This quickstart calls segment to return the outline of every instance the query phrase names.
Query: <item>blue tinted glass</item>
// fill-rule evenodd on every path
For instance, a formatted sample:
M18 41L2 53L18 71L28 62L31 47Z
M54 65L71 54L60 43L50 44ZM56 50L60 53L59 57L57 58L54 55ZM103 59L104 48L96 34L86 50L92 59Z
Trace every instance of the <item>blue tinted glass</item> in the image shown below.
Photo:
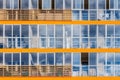
M55 64L58 65L62 65L63 63L63 53L56 53L55 56L55 61L56 59Z
M27 53L21 53L21 65L29 65L29 54Z
M37 65L37 53L32 53L28 55L30 56L30 64L33 65Z
M12 65L12 54L6 53L5 56L5 64L8 65Z
M75 11L77 10L73 11L72 12L72 16L73 20L79 20L80 16L79 11Z
M20 54L18 54L14 53L13 56L13 65L20 65Z
M40 53L39 56L39 64L44 65L46 64L46 54L45 53L43 54Z
M73 65L80 65L80 53L73 53Z
M82 20L88 20L88 11L82 11Z
M43 2L43 9L51 9L51 0L42 0Z
M54 65L54 54L52 53L48 53L47 56L47 64L52 65Z
M120 20L120 11L119 10L115 10L115 20Z
M3 8L3 1L5 0L0 0L0 8Z
M3 55L4 54L0 53L0 63L2 66L3 62Z
M29 0L21 0L22 9L28 9L29 7Z

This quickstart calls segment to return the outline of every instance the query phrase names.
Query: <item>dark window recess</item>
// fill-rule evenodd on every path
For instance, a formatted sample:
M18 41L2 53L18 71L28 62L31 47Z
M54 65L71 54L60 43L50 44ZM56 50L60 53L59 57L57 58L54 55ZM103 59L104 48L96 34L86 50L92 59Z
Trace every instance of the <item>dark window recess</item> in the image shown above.
M84 9L88 9L88 3L89 5L88 1L89 0L84 0Z
M56 1L52 0L51 0L52 10L54 10L54 2Z
M106 0L106 9L109 9L109 0Z
M21 9L21 0L17 1L19 2L19 9Z
M39 4L38 2L39 6L40 11L42 8L42 0L39 0Z
M84 65L88 65L88 53L81 53L81 64Z
M0 43L0 48L3 48L3 43Z

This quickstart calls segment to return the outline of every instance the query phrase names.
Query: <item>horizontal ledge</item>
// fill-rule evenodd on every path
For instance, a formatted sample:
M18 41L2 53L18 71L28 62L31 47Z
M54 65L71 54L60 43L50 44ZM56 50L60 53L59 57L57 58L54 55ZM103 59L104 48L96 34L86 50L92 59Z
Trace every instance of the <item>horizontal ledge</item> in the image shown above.
M100 24L98 25L107 24L120 24L120 21L102 21L104 20L100 21L92 21L94 20L90 21L89 20L87 21L88 20L78 21L57 21L59 20L53 21L43 21L35 20L37 21L33 20L34 21L30 20L26 21L12 20L7 20L9 21L5 20L6 21L2 20L4 21L0 20L0 24L85 24L83 25L90 24Z
M52 52L50 53L59 52L65 52L66 53L73 52L77 53L78 52L84 52L82 53L89 52L112 52L110 53L114 52L119 53L120 52L120 48L93 48L95 49L87 48L83 48L85 49L81 48L77 49L79 48L74 49L76 48L66 49L68 48L64 49L52 48L29 48L25 49L21 48L17 49L19 48L13 49L14 48L9 49L11 48L7 49L3 48L4 49L0 49L0 52L9 52L7 53L11 52L15 53L20 52L24 53L28 52L26 53L30 53L34 52L32 53L37 52L43 52L48 53Z
M27 79L32 80L87 80L85 79L90 80L119 80L120 78L120 77L0 77L1 80L3 79L8 80L26 80L24 79L29 80Z

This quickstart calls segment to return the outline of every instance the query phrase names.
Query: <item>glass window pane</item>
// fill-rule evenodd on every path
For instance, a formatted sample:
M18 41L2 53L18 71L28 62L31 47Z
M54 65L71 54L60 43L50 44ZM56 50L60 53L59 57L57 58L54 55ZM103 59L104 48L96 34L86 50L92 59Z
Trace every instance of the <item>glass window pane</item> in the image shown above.
M114 35L114 25L108 25L107 28L107 37L113 37Z
M0 0L0 9L4 8L3 7L3 1L5 0Z
M120 10L115 10L115 20L120 20Z
M58 9L63 9L63 0L55 0L55 8Z
M71 53L65 53L64 55L65 59L64 57L65 61L64 60L65 64L65 65L70 64L71 64Z
M72 69L73 67L72 76L80 76L80 67L78 66L73 66Z
M40 38L39 43L39 47L42 48L46 48L47 44L47 42L46 38Z
M37 65L37 53L32 53L28 55L30 56L30 64L33 65Z
M78 25L73 25L73 37L79 37L80 35L80 26Z
M98 37L105 37L105 25L98 25Z
M22 29L21 33L22 31L21 36L24 37L29 37L29 26L27 25L21 25L21 31Z
M13 25L13 37L20 37L20 26L18 25Z
M95 66L90 66L89 71L89 76L97 76L97 67Z
M83 0L73 0L73 9L83 9Z
M65 9L71 9L71 0L62 0L66 2L64 2L65 4Z
M3 25L0 25L0 35L2 38L3 34Z
M83 10L82 13L82 20L88 20L88 11Z
M106 53L98 53L98 57L99 55L98 60L98 66L104 66L106 62Z
M13 53L13 65L20 65L20 54L18 53Z
M41 65L45 65L46 63L46 54L44 53L40 53L39 56L39 64Z
M88 26L86 25L82 25L81 28L81 36L84 37L88 37Z
M120 53L115 53L115 63L116 65L120 65Z
M78 10L74 10L73 12L72 10L72 19L75 20L79 20L80 16L80 14Z
M21 65L29 65L29 53L21 53Z
M90 63L88 64L92 65L96 65L97 63L97 53L90 53L89 55Z
M29 0L21 0L22 9L28 9L29 7Z
M65 37L71 37L71 25L64 25L65 27L64 26L65 33Z
M0 65L3 65L3 53L0 53Z
M55 34L56 36L54 37L63 37L63 25L56 25L55 28Z
M50 48L54 48L55 44L55 42L54 38L48 38L48 42L47 40L48 46L46 47Z
M79 38L73 38L73 40L72 45L73 43L73 48L79 48L80 47L80 43Z
M43 4L42 9L51 9L51 0L42 0L42 4L43 2L42 6Z
M107 65L114 65L114 53L107 53Z
M97 0L89 0L89 5L90 9L96 9L97 5Z
M98 8L101 9L105 9L105 1L107 0L98 0Z
M81 48L88 48L89 47L88 44L88 38L82 38Z
M118 9L120 9L120 0L118 0Z
M54 65L54 53L48 53L47 56L47 64L52 65Z
M12 0L11 3L12 9L18 9L19 7L19 0Z
M90 10L90 20L97 20L97 11L93 10Z
M38 4L37 6L38 3L38 0L31 0L31 4L30 8L33 9L37 9Z
M115 66L115 76L120 76L120 66Z
M56 53L55 56L55 64L58 65L62 65L63 63L63 53Z
M46 37L46 25L40 25L39 28L39 33L40 37Z
M115 28L115 37L120 37L120 25L116 25Z
M12 26L10 25L5 25L5 36L8 37L12 37Z
M97 33L97 26L95 25L90 25L90 33L89 31L90 37L96 37Z
M30 37L37 37L37 32L38 28L37 30L37 25L30 25L30 29L29 34L30 32Z
M21 38L21 47L24 48L29 48L29 39L27 38Z
M5 56L5 65L12 65L12 54L6 53Z
M11 0L6 0L6 5L5 5L7 9L11 9Z
M97 48L97 42L96 38L90 38L90 48Z
M59 48L63 48L63 38L56 38L56 42L55 40L56 44L55 43L56 46L54 47Z
M55 33L54 35L54 25L47 25L47 36L50 37L54 37Z
M105 75L108 76L114 76L114 66L113 65L111 66L105 66Z
M80 65L80 61L81 61L80 57L80 53L73 53L73 65Z
M88 66L82 66L82 72L81 76L88 76Z

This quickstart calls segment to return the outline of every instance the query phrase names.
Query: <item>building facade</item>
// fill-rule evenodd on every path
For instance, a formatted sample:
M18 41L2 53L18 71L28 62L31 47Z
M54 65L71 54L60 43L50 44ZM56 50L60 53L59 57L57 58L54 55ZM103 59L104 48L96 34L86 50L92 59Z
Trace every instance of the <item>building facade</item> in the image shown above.
M55 49L53 48L60 49L87 49L116 48L120 48L120 25L110 24L99 25L97 24L80 24L82 23L76 24L41 24L31 24L25 23L27 24L0 24L0 49L30 49L34 48L43 49ZM107 52L102 53L98 52L90 53L92 52L75 52L77 53L71 52L68 53L64 52L38 52L34 53L26 52L17 52L19 53L14 52L8 53L6 52L0 53L0 76L56 76L120 76L120 53L111 52ZM84 21L84 20L88 21L92 20L96 21L111 20L116 20L116 21L120 19L120 0L0 0L0 20L12 20L16 21L20 20L27 21L33 20L40 21Z

